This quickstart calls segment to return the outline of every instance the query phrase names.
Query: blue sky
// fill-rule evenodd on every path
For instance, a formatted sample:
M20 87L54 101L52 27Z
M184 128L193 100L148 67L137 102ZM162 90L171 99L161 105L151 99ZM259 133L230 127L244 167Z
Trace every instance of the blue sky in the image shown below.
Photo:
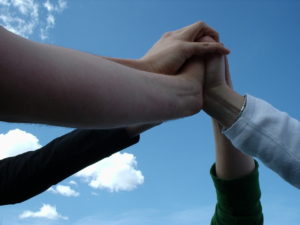
M299 62L300 10L300 2L284 0L246 1L156 0L88 0L54 0L50 1L22 0L0 0L0 23L20 34L32 40L63 46L105 56L129 58L140 58L156 42L163 33L177 29L200 20L204 21L213 27L220 33L222 42L232 51L229 57L234 88L242 94L247 93L262 98L300 120L299 92L300 72ZM112 184L104 185L103 181L91 187L92 178L87 172L82 176L73 176L60 183L60 188L56 187L23 203L0 208L0 224L5 225L29 224L50 225L141 225L159 225L163 224L186 225L209 224L216 200L215 192L208 172L214 160L214 146L210 118L201 112L189 118L168 122L147 132L141 136L140 143L127 149L106 164L113 167L120 162L128 166L127 172L134 178L134 184L128 186L126 180L117 180ZM299 191L284 181L260 163L260 178L262 193L262 201L266 225L298 225L300 221ZM41 125L12 124L0 122L0 140L8 141L14 148L7 151L7 155L24 149L25 143L28 149L47 144L51 140L69 131L71 129ZM48 213L56 207L53 218L32 218L42 209ZM25 21L21 24L10 22L9 18L19 18ZM100 164L96 169L103 169ZM68 193L69 197L61 195Z

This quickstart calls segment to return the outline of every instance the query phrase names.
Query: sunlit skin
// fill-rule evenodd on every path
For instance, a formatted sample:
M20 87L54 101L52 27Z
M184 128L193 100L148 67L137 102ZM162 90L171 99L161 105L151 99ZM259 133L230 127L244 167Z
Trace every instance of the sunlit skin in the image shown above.
M156 72L149 72L128 67L97 56L56 46L37 43L22 38L7 31L3 28L0 29L1 38L0 47L2 58L0 65L1 80L0 85L1 94L0 99L2 103L0 114L0 120L14 122L41 123L72 127L93 128L104 128L121 127L138 124L149 123L157 123L195 114L203 107L203 82L204 70L203 61L193 60L193 56L202 56L208 53L214 53L229 54L228 50L218 43L197 43L192 40L207 34L217 37L217 33L203 23L199 22L177 31L166 33L138 63L152 69L157 70ZM161 76L162 72L171 68L167 75L176 73L176 76ZM165 55L172 55L168 59Z

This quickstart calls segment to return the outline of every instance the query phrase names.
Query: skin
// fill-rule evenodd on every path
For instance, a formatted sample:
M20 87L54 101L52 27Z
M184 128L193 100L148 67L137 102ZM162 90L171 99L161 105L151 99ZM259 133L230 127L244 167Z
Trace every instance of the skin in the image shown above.
M216 161L216 174L219 178L227 180L236 179L247 175L251 173L255 168L255 164L253 158L249 156L244 154L233 146L229 140L222 134L222 126L213 118L213 125L215 141ZM224 56L226 84L232 89L232 84L229 71L229 66L227 60Z
M206 64L206 76L204 92L204 104L203 108L206 113L216 120L226 128L230 127L234 123L237 118L244 103L244 97L238 93L233 90L227 83L226 78L221 72L225 70L225 58L220 55L216 55L207 59Z
M228 139L221 132L223 127L216 119L212 119L215 142L216 166L216 174L220 179L227 180L236 179L250 174L255 168L255 164L253 158L244 154L234 147ZM206 66L205 71L206 71L205 75L204 98L207 98L207 94L211 94L214 91L218 91L217 94L221 93L225 94L229 93L229 96L221 96L228 101L232 101L231 105L236 105L235 98L230 98L233 91L228 62L226 57L215 54L207 58L204 66ZM128 127L127 129L129 136L134 136L159 124L144 124L146 125ZM129 60L123 60L117 59L120 63L125 62L125 64L132 66L136 65L136 68L141 68L141 65L139 61ZM209 36L205 36L197 41L214 42L215 40ZM241 96L240 101L236 106L237 113L238 113L243 103L243 97ZM228 92L219 92L219 87L223 88L224 85L230 89ZM234 120L238 114L236 114L230 113L230 121ZM169 73L167 69L162 73ZM223 122L228 121L227 117ZM218 108L213 110L219 110ZM227 124L230 126L230 122ZM197 59L201 61L202 59Z
M129 61L122 61L126 66L98 56L56 46L37 43L22 38L9 32L3 28L0 28L0 50L2 57L0 61L0 100L2 104L0 112L0 121L40 123L55 125L84 128L103 128L124 127L148 123L159 123L164 121L192 115L202 109L203 103L203 85L204 69L203 62L192 58L209 53L229 54L228 50L218 43L197 43L193 41L204 35L209 34L217 38L217 33L206 25L200 22L179 30L165 34L154 46L138 63L138 70L128 66ZM170 69L166 75L176 74L176 76L161 76L161 72Z
M253 171L255 167L255 164L253 158L249 156L244 154L234 147L231 143L222 133L222 126L216 119L212 119L214 134L215 141L216 163L216 175L221 179L227 180L236 179L247 175ZM207 99L207 95L212 93L213 91L217 91L217 94L213 94L213 96L217 96L221 93L226 94L221 98L229 102L233 105L237 104L238 113L243 103L243 97L239 95L238 98L238 103L234 102L235 98L231 98L233 92L235 93L232 88L232 83L229 68L227 57L218 55L214 55L207 59L206 62L205 98ZM227 118L220 122L230 127L231 123L226 121L234 121L237 115L229 112L230 119ZM214 112L214 114L220 115L218 118L220 119L226 118L221 116L222 113L215 112L222 109L219 108L215 109L208 109ZM203 41L215 41L210 37L206 36L201 39ZM226 91L218 90L218 88L223 88L224 85L226 85ZM210 99L214 99L209 96L208 97ZM218 98L217 101L221 101ZM210 105L212 103L206 103Z

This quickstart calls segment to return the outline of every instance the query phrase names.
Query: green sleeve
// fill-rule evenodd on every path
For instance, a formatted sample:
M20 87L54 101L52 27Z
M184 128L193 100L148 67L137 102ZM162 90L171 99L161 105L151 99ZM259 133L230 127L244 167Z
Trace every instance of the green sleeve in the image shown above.
M260 201L261 194L259 184L258 164L255 160L255 170L250 174L241 178L230 180L222 180L216 177L215 165L213 165L210 171L211 176L213 180L216 190L217 198L217 202L214 215L211 222L211 225L263 225L263 220L262 207Z

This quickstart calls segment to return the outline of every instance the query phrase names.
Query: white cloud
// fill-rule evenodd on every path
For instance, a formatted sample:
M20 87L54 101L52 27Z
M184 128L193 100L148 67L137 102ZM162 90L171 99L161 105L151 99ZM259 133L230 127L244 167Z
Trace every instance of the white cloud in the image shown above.
M5 6L9 5L9 0L0 0L0 5L5 5Z
M48 34L50 29L54 28L55 24L55 15L62 12L66 9L67 5L66 0L58 0L52 1L48 0L44 1L32 0L0 0L0 24L7 28L9 30L21 36L28 37L35 32L37 32L42 40L48 38Z
M45 1L43 5L46 10L48 13L46 20L46 25L42 28L40 30L40 38L43 40L47 38L48 37L48 33L50 29L54 28L55 24L55 20L54 13L59 13L63 11L67 6L67 2L64 0L60 0L55 4L53 4L48 0L46 1Z
M49 12L54 12L52 11L58 12L62 12L65 8L66 10L67 4L68 3L64 0L58 0L57 4L53 4L48 0L46 1L45 1L43 5L45 9Z
M63 196L70 197L78 197L80 194L73 189L69 186L61 185L57 185L54 187L52 187L48 189L51 192L55 194L59 194Z
M17 155L30 150L35 150L41 147L38 138L31 134L26 132L19 129L9 130L6 134L0 134L0 150L1 148L0 155L0 159L2 159L8 157Z
M49 16L48 14L47 20L47 24L49 24L49 26L54 26L55 24L55 20L54 16L50 14Z
M37 16L37 12L38 4L36 3L32 0L11 0L11 5L17 9L18 9L20 13L27 16L28 15L32 13L33 13L33 15Z
M21 219L30 218L43 218L53 220L63 219L64 220L68 220L68 217L62 216L58 213L55 206L52 206L47 204L43 204L39 211L35 212L29 211L25 211L19 216Z
M52 12L50 11L54 10L54 6L49 2L51 1L46 0L48 1L44 2L43 6L47 9L45 10Z
M135 189L139 185L143 184L144 178L141 171L135 169L137 162L135 156L131 154L127 153L116 153L111 156L107 158L84 169L76 174L76 176L83 177L86 182L88 182L90 187L97 189L106 189L112 192L124 190L129 191Z
M69 181L70 186L71 185L73 185L77 186L77 182L73 180Z

